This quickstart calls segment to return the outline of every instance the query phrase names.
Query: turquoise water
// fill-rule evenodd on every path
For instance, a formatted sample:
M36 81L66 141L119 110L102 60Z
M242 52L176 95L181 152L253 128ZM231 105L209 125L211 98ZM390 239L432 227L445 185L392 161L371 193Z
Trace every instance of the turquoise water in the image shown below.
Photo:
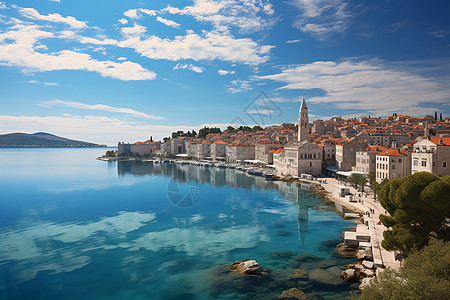
M236 170L172 164L156 165L144 162L102 162L94 159L107 149L0 149L0 299L199 299L275 297L290 286L278 275L298 267L291 264L297 255L312 254L323 260L334 260L338 266L353 261L335 254L333 250L339 241L341 232L354 223L342 219L333 205L302 189L296 184L273 182ZM242 259L256 259L272 277L270 285L246 284L244 288L233 283L229 286L218 270L223 266ZM348 297L351 286L343 285L339 289L306 285L302 289L311 297L331 299ZM305 263L302 267L310 272L318 266Z

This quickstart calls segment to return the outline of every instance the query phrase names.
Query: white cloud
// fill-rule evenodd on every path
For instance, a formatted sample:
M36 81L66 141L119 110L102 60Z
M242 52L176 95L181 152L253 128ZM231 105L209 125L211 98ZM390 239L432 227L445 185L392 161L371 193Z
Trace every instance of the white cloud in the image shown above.
M64 17L59 14L55 13L47 15L41 15L36 9L32 8L19 8L19 10L20 14L28 18L35 20L41 20L60 23L64 23L74 28L79 29L87 28L87 26L86 22L77 20L77 19L71 16L67 17Z
M221 70L218 70L218 74L222 76L230 74L234 74L235 72L234 70L230 71L224 70L219 69Z
M114 112L126 114L132 116L147 119L162 120L166 119L164 117L151 115L141 112L128 108L122 108L112 107L108 105L100 104L91 105L78 102L71 101L55 100L50 101L42 102L40 106L49 107L56 105L63 105L68 106L74 108L92 110L97 110L110 112Z
M140 18L142 14L141 13L151 16L155 16L158 12L154 10L152 10L139 8L137 9L130 9L124 12L124 16L125 16L132 19L138 19Z
M49 38L56 38L53 33L41 30L39 26L17 24L0 34L0 64L21 67L24 72L37 72L61 70L80 70L96 72L105 77L109 77L124 80L151 80L156 78L156 73L142 68L138 63L128 62L119 63L111 61L102 61L93 59L90 55L69 50L64 50L54 53L48 54L37 52L34 48L40 39ZM3 43L7 40L15 41L13 43Z
M188 15L192 16L198 21L211 23L217 30L222 30L226 31L232 27L236 27L245 32L254 32L270 28L276 24L277 19L268 17L274 14L273 8L269 1L255 0L224 0L220 1L214 0L194 0L193 6L187 6L181 9L169 5L161 12L167 12L174 14Z
M37 84L47 86L58 86L59 84L51 82L42 82L35 80L31 80L27 81L24 82L28 83Z
M124 61L128 59L125 57L120 57L116 59L120 60L118 61Z
M60 0L50 0L48 1L54 2L61 3Z
M287 40L286 43L297 43L303 41L300 39L297 39L293 40Z
M7 9L7 6L2 2L0 2L0 9Z
M172 27L177 28L181 27L179 26L181 25L176 22L172 20L165 19L159 16L156 19L157 21L162 23L166 25Z
M348 9L346 0L293 0L290 2L301 10L301 14L294 23L294 27L319 39L324 40L328 38L331 33L339 33L344 31L347 29L351 15Z
M331 103L341 109L362 110L375 113L389 111L410 111L415 109L419 112L419 108L432 103L446 103L450 92L448 75L443 78L437 75L439 67L442 71L450 65L449 61L430 62L428 67L422 66L428 62L416 62L417 66L393 62L387 63L381 60L346 60L341 62L325 61L320 61L284 69L281 73L256 77L260 79L268 79L286 84L279 89L297 89L301 90L318 89L325 91L326 95L309 98L308 102ZM424 74L434 72L434 76Z
M121 31L124 36L129 37L138 36L146 32L146 28L143 26L134 23L133 26L129 27L125 27L121 28Z
M230 82L230 84L227 88L228 92L235 94L233 93L235 93L252 90L252 88L250 85L250 81L237 79Z
M204 70L204 68L196 66L192 64L178 64L173 68L174 70L181 69L187 69L193 71L197 73L202 73Z
M196 61L203 60L212 60L216 59L235 62L240 62L248 64L257 64L267 61L269 57L269 53L273 46L261 45L248 38L242 38L236 39L230 34L216 31L210 32L203 32L202 36L188 30L186 36L177 36L173 39L151 36L147 38L143 38L138 36L130 36L142 34L144 28L140 28L143 26L135 25L135 29L130 29L131 33L127 32L128 38L122 41L118 45L119 47L132 48L142 55L149 58L156 59L163 59L175 61L185 59L191 59Z
M124 25L128 23L128 20L124 19L126 18L122 18L118 20L120 23Z

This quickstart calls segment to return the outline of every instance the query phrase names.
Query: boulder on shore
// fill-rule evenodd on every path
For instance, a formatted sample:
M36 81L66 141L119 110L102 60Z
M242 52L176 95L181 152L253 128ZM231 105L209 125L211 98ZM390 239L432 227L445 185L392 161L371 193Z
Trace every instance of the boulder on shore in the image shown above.
M364 278L361 282L360 286L359 284L359 289L363 290L366 286L370 286L371 282L372 282L372 278Z
M360 272L361 277L362 276L369 277L373 277L374 275L374 271L369 269L364 269L364 270Z
M345 281L350 282L356 282L358 280L358 276L355 270L353 269L346 269L348 270L342 271L342 276Z
M358 251L356 255L358 260L372 260L373 258L371 249L367 248L368 249L362 249Z
M232 271L236 271L241 273L245 275L261 275L262 270L260 265L254 260L250 260L242 262L237 261L232 264L231 264L230 268Z
M370 261L364 260L362 263L363 267L367 269L374 269L374 263Z
M277 299L294 299L303 300L307 299L307 298L306 294L301 291L297 288L291 288L291 289L283 291L281 295L277 297L279 298Z

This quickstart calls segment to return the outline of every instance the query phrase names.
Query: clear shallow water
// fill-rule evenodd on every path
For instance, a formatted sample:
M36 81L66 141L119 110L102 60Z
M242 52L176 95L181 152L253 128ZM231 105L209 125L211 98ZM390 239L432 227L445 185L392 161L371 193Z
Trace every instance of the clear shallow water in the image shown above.
M94 160L106 149L0 149L0 299L198 299L255 297L255 290L223 289L223 280L216 272L221 266L243 259L255 259L264 267L279 273L285 270L293 270L291 264L296 255L313 254L324 259L334 259L339 266L352 261L335 255L333 251L341 232L354 223L342 219L333 206L294 184L270 181L235 170L171 164L158 165L142 162L105 162ZM328 298L347 297L351 286L343 286L340 290L307 286L304 291L311 296ZM278 295L288 287L273 283L269 297ZM316 265L302 265L312 270ZM277 251L290 251L278 256Z

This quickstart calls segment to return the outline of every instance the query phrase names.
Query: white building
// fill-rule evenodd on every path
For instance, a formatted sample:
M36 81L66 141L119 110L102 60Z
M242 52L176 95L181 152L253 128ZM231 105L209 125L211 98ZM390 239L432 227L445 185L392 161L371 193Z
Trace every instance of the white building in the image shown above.
M385 179L392 180L390 179L401 178L407 176L411 174L411 166L410 157L408 152L395 149L387 149L389 150L376 154L376 178L377 182L381 182Z
M426 139L422 139L413 145L413 151L411 154L411 160L412 164L411 168L413 174L419 172L426 171L438 175L450 175L450 138L431 137L430 140Z

